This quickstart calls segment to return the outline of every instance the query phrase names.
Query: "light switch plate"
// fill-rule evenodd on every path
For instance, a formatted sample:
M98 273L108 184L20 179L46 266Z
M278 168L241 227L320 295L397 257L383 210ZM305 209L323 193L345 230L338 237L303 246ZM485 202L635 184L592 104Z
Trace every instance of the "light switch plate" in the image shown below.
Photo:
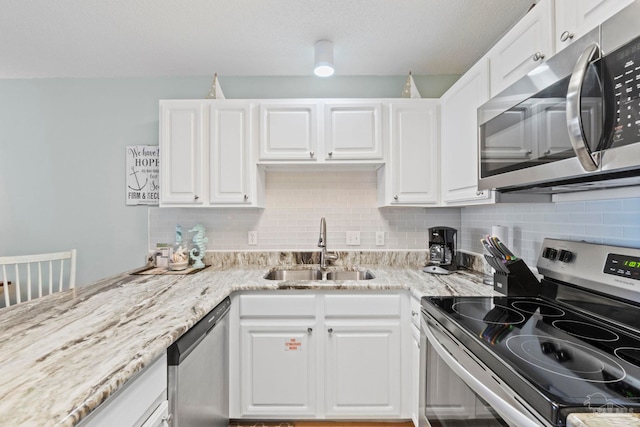
M347 231L346 234L346 244L348 245L355 246L359 246L360 244L360 232L358 231Z
M376 234L376 245L379 246L384 246L385 242L385 235L384 231L377 231Z
M257 231L253 230L254 231L248 231L248 245L257 245Z

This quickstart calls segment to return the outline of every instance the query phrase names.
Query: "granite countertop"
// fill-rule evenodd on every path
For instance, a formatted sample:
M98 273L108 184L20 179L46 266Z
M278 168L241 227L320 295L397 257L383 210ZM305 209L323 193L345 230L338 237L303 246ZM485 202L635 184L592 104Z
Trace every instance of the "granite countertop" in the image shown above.
M388 259L378 265L358 264L372 271L376 278L367 281L305 282L272 281L262 278L273 260L263 259L255 265L239 265L231 254L231 259L217 260L215 265L195 274L182 276L172 275L147 276L124 273L89 285L3 309L0 322L0 425L40 426L45 425L74 426L128 380L159 356L179 337L227 296L236 291L292 289L409 290L417 296L430 295L495 295L492 287L482 285L481 276L471 272L461 272L445 276L426 274L417 267L406 266L386 267L399 264ZM280 257L277 262L283 265L292 260Z

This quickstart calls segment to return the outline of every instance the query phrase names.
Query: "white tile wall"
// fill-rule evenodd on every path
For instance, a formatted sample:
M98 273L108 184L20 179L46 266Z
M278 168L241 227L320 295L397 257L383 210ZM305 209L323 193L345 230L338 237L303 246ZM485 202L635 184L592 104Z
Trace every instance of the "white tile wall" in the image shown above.
M239 250L258 251L281 250L317 250L320 218L324 216L327 222L327 241L329 250L406 250L427 249L427 228L442 225L461 229L460 208L377 208L376 171L338 172L271 172L266 173L266 205L265 209L213 208L151 208L149 224L150 248L155 248L157 242L173 243L176 224L181 224L186 236L191 236L186 231L195 224L202 223L207 230L208 250ZM346 231L361 231L361 246L346 246ZM258 245L247 245L247 232L255 229L258 234ZM385 246L375 246L375 235L377 231L385 231Z
M640 248L640 198L627 199L538 204L503 204L487 206L461 208L462 226L462 241L461 248L475 252L482 253L480 238L489 233L492 225L504 225L509 227L509 244L517 255L521 256L529 266L535 266L544 237L558 238L572 240L583 240L591 242Z

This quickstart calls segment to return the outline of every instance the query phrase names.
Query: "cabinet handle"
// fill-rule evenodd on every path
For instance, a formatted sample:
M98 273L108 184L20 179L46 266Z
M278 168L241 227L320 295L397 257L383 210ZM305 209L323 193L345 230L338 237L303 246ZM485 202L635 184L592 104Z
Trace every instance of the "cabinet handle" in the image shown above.
M329 334L333 333L333 328L329 328L328 331Z
M525 154L528 156L530 156L532 154L532 150L527 150Z
M244 197L244 201L247 201L249 198L249 196L245 194Z
M551 154L551 150L547 149L549 150L545 150L543 153L544 155L548 155Z
M542 60L545 56L544 54L540 52L536 52L533 56L532 60L536 62Z
M331 150L329 153L328 151L328 155L330 158L333 154L333 153Z
M413 316L417 316L418 314L419 313L413 310L411 312L412 317Z
M313 329L314 328L309 327L308 329L307 327L307 331L310 335L312 333Z
M484 195L484 191L477 191L476 194L478 196L482 196Z
M194 200L198 200L199 198L199 196L195 195L194 196Z
M574 38L574 34L569 32L570 31L565 31L561 34L560 38L560 42L565 42Z
M398 201L399 199L398 195L394 195L393 197L394 201Z
M315 154L313 151L310 151L309 153L311 158L313 158Z

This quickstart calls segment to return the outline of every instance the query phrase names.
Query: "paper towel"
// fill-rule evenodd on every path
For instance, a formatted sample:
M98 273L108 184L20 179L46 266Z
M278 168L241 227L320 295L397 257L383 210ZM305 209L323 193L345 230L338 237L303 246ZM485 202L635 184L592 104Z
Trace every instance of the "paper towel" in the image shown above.
M509 228L506 226L498 225L494 225L491 229L491 235L498 238L504 245L508 247L510 246L509 237Z

